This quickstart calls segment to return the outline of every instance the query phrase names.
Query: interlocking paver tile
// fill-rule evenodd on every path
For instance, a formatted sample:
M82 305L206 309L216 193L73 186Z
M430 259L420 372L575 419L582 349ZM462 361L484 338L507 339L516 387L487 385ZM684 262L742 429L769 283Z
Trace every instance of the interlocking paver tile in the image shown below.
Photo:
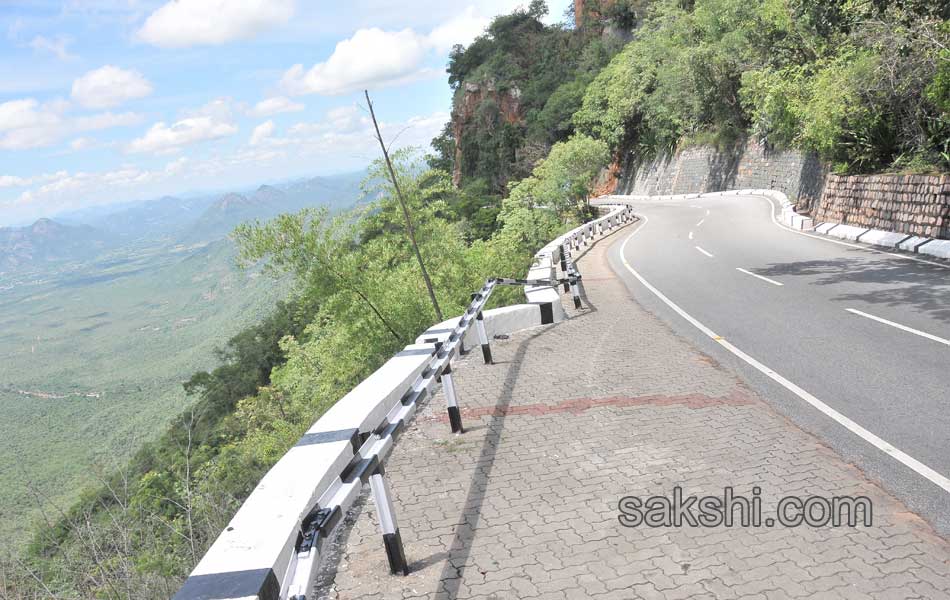
M494 365L484 366L477 351L456 361L453 370L467 433L457 437L448 431L443 394L435 394L400 439L387 466L411 575L390 576L371 501L364 501L344 544L332 581L318 590L330 598L525 598L540 599L613 598L950 598L950 545L921 520L815 438L794 426L713 359L704 355L643 309L613 274L605 259L608 246L627 235L624 231L598 244L577 263L585 278L585 306L565 322L493 341ZM752 486L760 487L766 517L783 495L866 495L875 503L872 528L624 528L618 521L618 500L623 496L669 495L677 484L688 494L719 494L731 484L738 494L750 495Z

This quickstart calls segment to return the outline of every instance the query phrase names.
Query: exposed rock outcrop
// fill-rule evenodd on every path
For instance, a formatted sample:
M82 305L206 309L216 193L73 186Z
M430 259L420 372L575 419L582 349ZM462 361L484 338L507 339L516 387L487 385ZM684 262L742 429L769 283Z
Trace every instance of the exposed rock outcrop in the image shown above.
M499 91L494 80L487 80L479 83L464 83L453 109L452 116L452 124L455 143L455 156L453 178L453 184L458 186L462 176L462 158L463 150L462 146L466 130L474 124L479 107L487 101L493 102L498 108L498 123L506 123L510 125L524 125L524 116L521 103L521 91L515 85Z

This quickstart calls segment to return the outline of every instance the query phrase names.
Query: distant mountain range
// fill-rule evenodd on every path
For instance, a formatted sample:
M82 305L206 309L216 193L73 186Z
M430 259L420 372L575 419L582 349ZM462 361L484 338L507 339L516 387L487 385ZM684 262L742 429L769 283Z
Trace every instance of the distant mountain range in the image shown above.
M274 186L262 185L254 191L185 199L169 196L121 207L113 212L104 213L101 208L67 215L61 222L43 218L28 227L0 228L0 271L9 271L27 267L35 268L47 263L90 259L105 251L133 242L153 242L165 244L192 244L223 239L241 222L269 219L281 213L294 212L309 206L326 206L332 213L353 207L361 198L360 187L365 171L340 175L310 178Z
M43 263L68 259L84 259L91 258L109 247L110 239L108 235L88 225L69 226L44 218L27 227L17 228L0 228L0 270L14 270L28 265L37 266Z

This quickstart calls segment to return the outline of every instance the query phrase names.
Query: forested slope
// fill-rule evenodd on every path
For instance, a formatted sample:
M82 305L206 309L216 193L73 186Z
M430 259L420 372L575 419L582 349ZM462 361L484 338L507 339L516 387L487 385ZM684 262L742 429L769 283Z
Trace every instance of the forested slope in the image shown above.
M814 150L843 170L947 169L950 97L945 6L924 2L776 0L616 0L586 14L581 28L543 25L544 2L494 19L486 34L465 48L455 47L448 61L448 82L454 91L453 120L433 143L434 155L399 152L395 165L416 222L417 236L444 313L457 314L486 276L521 276L535 250L560 231L589 216L586 200L597 175L606 165L627 155L654 156L693 143L728 144L751 134L770 144ZM173 591L262 474L326 408L435 319L407 238L394 193L378 163L370 174L372 203L359 213L335 218L310 209L236 232L244 260L293 277L296 291L268 320L236 337L222 353L220 368L196 374L187 385L196 402L158 443L142 450L129 466L51 527L40 526L26 557L6 566L8 593L25 598L46 586L62 597L115 597L158 598Z

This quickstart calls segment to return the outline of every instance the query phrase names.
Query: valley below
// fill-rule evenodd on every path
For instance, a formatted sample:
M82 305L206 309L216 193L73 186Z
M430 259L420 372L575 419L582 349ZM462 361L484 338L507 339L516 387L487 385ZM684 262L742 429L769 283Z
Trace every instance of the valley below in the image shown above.
M191 400L181 385L196 372L217 366L216 350L241 329L260 320L289 292L289 283L237 266L237 249L227 235L238 223L317 205L328 205L331 210L352 206L357 197L357 176L348 176L343 180L329 178L319 186L307 185L296 195L265 186L244 196L232 194L192 202L198 209L182 210L183 201L164 198L98 221L93 237L88 226L65 225L48 220L10 236L15 240L0 257L0 408L0 548L21 546L38 524L55 522L88 486L95 486L122 469L129 458L144 444L162 435L170 420L187 408ZM76 234L96 240L91 248L75 241ZM332 202L320 202L329 191Z

